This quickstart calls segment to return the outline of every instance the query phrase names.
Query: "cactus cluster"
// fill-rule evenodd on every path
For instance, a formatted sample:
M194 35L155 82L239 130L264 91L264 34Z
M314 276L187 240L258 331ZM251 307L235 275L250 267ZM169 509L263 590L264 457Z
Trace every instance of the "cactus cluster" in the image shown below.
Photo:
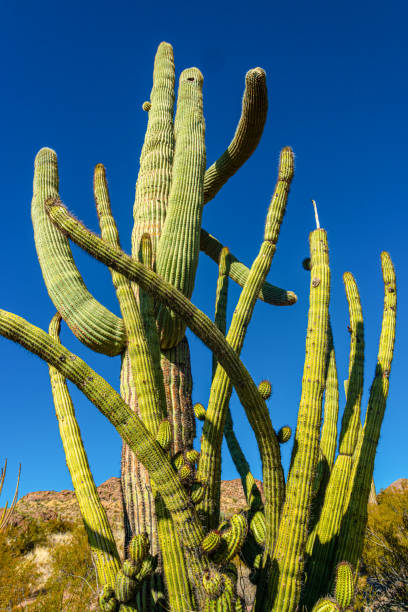
M380 254L384 281L384 312L376 369L364 421L361 410L364 369L363 315L356 283L350 272L343 275L350 314L351 339L346 403L336 453L339 398L335 352L329 312L330 290L329 253L326 232L319 225L310 235L310 256L302 264L310 274L310 298L301 398L289 472L285 480L280 447L292 438L292 427L273 425L266 401L272 396L272 383L265 379L257 386L239 357L257 300L276 306L295 304L297 295L267 282L287 204L294 168L294 154L289 146L281 150L276 184L267 211L263 238L252 266L246 267L227 247L201 227L203 208L251 155L260 140L267 114L266 74L260 67L247 72L240 120L232 141L220 158L206 169L202 74L196 67L181 72L175 113L175 73L172 46L161 42L155 57L152 92L143 109L147 114L147 126L136 187L131 257L122 251L112 210L105 168L97 163L94 174L94 194L101 235L90 232L66 210L59 197L57 155L49 148L39 151L35 163L32 215L37 252L48 293L57 310L47 333L16 315L0 309L0 334L24 346L48 363L56 414L67 461L87 533L101 589L99 603L102 612L167 609L172 611L241 612L246 606L238 595L236 559L247 566L251 582L256 585L255 612L278 612L347 610L352 604L355 570L361 552L377 444L387 397L395 334L396 300L395 273L388 253ZM123 492L126 560L121 561L108 519L97 494L66 381L70 379L111 422L123 439L121 483ZM75 263L70 246L71 240L109 268L122 316L112 314L90 294ZM121 356L121 394L58 340L62 320L87 347L109 356ZM212 352L212 378L208 401L193 405L189 347L184 333L188 327ZM220 515L221 449L224 437L241 480L247 505L224 522ZM263 492L258 486L235 431L229 402L234 388L256 437L262 463ZM218 264L213 321L191 302L200 250ZM228 326L227 317L229 279L243 287ZM204 423L199 450L193 448L197 418ZM331 579L337 567L335 590Z

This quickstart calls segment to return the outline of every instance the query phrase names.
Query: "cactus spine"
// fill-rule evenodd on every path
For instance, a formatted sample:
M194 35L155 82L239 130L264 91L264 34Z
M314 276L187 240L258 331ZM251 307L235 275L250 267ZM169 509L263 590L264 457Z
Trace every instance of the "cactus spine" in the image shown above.
M247 73L241 116L234 138L221 157L206 170L201 72L195 67L181 72L175 117L175 70L171 45L161 42L156 54L150 100L142 106L148 114L135 197L131 257L122 252L110 201L105 170L100 163L94 169L94 194L102 236L95 236L69 214L59 198L57 159L52 149L42 149L36 157L32 211L36 247L48 292L57 309L48 334L16 315L0 309L0 334L20 344L48 363L61 436L101 586L99 601L101 612L156 611L165 607L172 611L241 612L244 604L237 594L237 570L233 561L238 554L248 567L251 581L256 585L255 612L293 612L303 605L318 612L348 609L353 602L355 569L361 550L376 449L388 391L395 334L396 300L395 273L388 253L381 254L385 292L383 321L376 369L364 424L360 416L363 381L363 321L357 286L349 272L344 277L350 313L351 341L347 397L337 458L336 445L339 396L333 337L329 317L330 274L326 233L319 225L316 208L317 229L310 234L310 259L303 262L310 275L310 303L301 399L289 474L285 484L279 446L291 438L291 428L285 425L276 433L265 402L271 395L271 382L264 380L258 387L239 358L257 299L273 305L294 305L297 295L265 281L275 252L294 170L294 155L289 147L282 148L276 187L268 209L263 240L253 264L248 268L201 225L203 208L254 151L262 133L267 111L266 75L259 67ZM126 558L120 563L114 539L96 491L65 382L70 379L111 422L123 439L121 483L125 505ZM122 316L113 315L89 293L74 261L68 240L73 241L110 269ZM81 342L93 350L122 359L120 395L82 360L60 344L58 335L62 318ZM213 352L212 381L207 409L201 404L193 405L189 347L184 333L188 327ZM224 434L243 487L248 505L228 520L220 522L221 445ZM250 465L235 434L229 403L234 386L256 437L262 461L263 497L251 472ZM191 302L200 249L219 265L214 322ZM228 328L227 305L229 278L243 289ZM200 450L193 449L195 417L204 422ZM337 575L334 591L331 583L336 565Z

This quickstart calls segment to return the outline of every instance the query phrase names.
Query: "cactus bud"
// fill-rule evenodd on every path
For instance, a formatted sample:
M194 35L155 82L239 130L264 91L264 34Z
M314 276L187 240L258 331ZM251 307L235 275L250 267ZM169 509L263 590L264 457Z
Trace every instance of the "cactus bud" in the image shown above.
M171 426L169 421L166 419L160 423L156 436L156 440L161 447L162 447L164 451L168 451L170 449L172 438Z
M124 574L120 569L116 576L115 585L115 595L119 602L124 603L131 601L134 597L138 587L138 583L134 579L130 578Z
M278 432L277 434L278 440L280 444L284 444L290 440L292 431L290 426L283 426Z
M142 106L142 109L147 112L151 109L151 102L149 101L145 101Z
M223 587L223 578L221 574L215 570L209 570L203 574L202 582L204 589L207 594L211 599L215 599L222 593Z
M136 576L137 580L141 582L145 578L153 573L157 567L158 561L157 555L153 556L149 554L143 561L140 570Z
M191 468L188 464L184 464L179 470L178 473L180 480L184 483L188 481L192 476L193 472Z
M132 560L128 559L126 559L123 564L122 569L124 575L130 578L134 578L138 569L138 567Z
M272 390L272 386L270 382L268 380L264 380L259 383L258 388L259 392L264 400L268 400L270 398Z
M101 612L116 612L119 608L119 602L115 597L115 593L113 588L109 586L105 585L102 589L99 596L99 604Z
M221 533L217 530L212 530L205 536L201 543L201 548L206 554L210 554L216 550L219 545L221 541Z
M187 451L185 456L187 461L190 463L194 464L197 463L200 456L200 454L197 450L193 449Z
M184 465L185 461L184 456L182 452L179 452L175 454L172 459L172 463L175 469L178 470Z
M134 563L138 566L140 565L147 554L149 550L150 545L149 540L147 533L142 533L134 536L131 541L128 548L128 552L129 556Z
M191 500L194 504L198 504L202 499L204 494L205 487L204 486L201 482L197 481L196 481L192 484L191 493Z
M202 404L200 403L196 403L193 408L194 410L195 415L198 420L203 421L205 420L206 410Z
M320 599L315 605L312 610L312 612L339 612L341 609L333 599L328 597L327 597Z
M265 542L266 534L266 530L265 517L263 511L257 511L252 518L250 522L250 529L256 541L259 545L263 545Z

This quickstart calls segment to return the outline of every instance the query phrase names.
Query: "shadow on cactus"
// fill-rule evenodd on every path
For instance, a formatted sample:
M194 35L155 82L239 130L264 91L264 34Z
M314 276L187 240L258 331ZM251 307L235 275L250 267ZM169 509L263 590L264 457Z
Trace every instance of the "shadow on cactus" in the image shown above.
M246 605L237 592L236 555L240 556L256 589L254 612L310 610L331 591L335 567L355 568L360 556L377 444L387 396L395 333L396 291L394 270L388 253L380 254L385 288L383 321L376 369L364 422L361 418L364 354L363 321L357 286L350 272L343 275L350 314L350 357L345 409L336 453L339 395L334 347L329 316L330 284L329 253L325 229L320 228L315 204L317 229L310 234L310 259L303 264L310 274L310 292L302 389L289 473L285 483L279 446L291 438L290 427L274 428L266 403L271 394L271 384L264 380L258 387L239 357L257 300L276 306L293 305L297 298L292 291L273 286L266 281L274 257L294 172L294 155L289 146L282 149L275 188L267 211L263 238L253 264L248 268L220 241L202 228L202 209L253 153L262 134L267 112L266 75L260 67L247 72L241 114L234 137L222 156L207 168L202 97L203 76L197 68L188 68L180 74L175 114L175 74L172 46L161 42L155 58L151 97L142 107L147 113L147 127L136 187L131 257L123 252L111 207L105 168L97 163L94 175L94 193L101 235L95 235L69 214L59 197L57 156L50 148L41 149L35 161L32 215L37 253L49 295L57 310L47 333L14 314L0 311L0 333L41 357L49 365L51 384L60 433L101 588L100 610L241 611ZM122 563L90 471L66 380L72 381L111 422L123 439L121 482L125 509L126 558ZM110 269L122 317L112 314L90 294L74 262L69 241L73 241ZM59 343L60 321L64 321L80 341L93 350L109 356L121 355L121 395L77 356ZM187 327L211 350L213 357L211 386L207 405L193 404L189 348L184 334ZM247 506L226 521L220 514L221 448L224 435L243 486ZM263 496L257 485L235 432L229 402L234 387L256 437L263 468ZM218 264L214 322L191 302L200 249ZM226 317L229 280L243 287L228 327ZM199 452L193 449L196 417L204 422ZM350 606L346 594L339 606Z

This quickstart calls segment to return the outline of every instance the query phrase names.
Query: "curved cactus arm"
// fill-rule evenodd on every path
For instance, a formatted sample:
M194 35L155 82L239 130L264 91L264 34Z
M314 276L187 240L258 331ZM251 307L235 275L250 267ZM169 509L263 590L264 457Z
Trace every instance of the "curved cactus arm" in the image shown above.
M173 118L175 91L175 69L172 45L162 41L157 50L154 63L153 82L149 104L143 108L148 108L148 122L143 146L140 159L140 167L136 187L134 210L134 227L132 233L132 256L139 261L140 243L143 233L148 233L152 241L153 257L155 261L157 245L165 218L170 189L174 151L174 139Z
M297 297L295 293L277 287L265 281L265 282L258 295L258 299L270 304L281 306L292 305L297 302ZM216 238L203 229L201 229L200 238L200 249L210 257L215 263L219 264L222 249L225 248ZM239 261L231 252L229 255L229 277L242 287L244 286L249 274L249 268Z
M228 147L218 160L207 169L204 180L204 202L206 203L213 199L221 188L237 171L253 153L259 143L264 127L267 114L268 103L265 71L258 67L249 71L246 75L246 84L242 104L242 110L240 119L233 139Z
M142 304L146 311L148 306L153 307L150 297L146 301L146 296L140 296L141 308L138 304L129 280L117 271L111 269L112 277L120 306L127 337L127 348L129 356L133 381L138 400L141 419L151 434L156 436L160 425L167 413L166 400L162 373L159 359L154 360L150 347L155 346L157 355L159 354L159 343L156 327L152 325L145 325L141 311ZM167 512L162 500L156 493L153 485L153 494L155 498L158 535L162 554L164 574L166 578L169 600L172 610L181 612L186 605L193 607L187 574L181 547L171 519ZM95 197L102 238L109 244L120 249L119 236L114 218L112 213L105 170L100 163L95 169L94 180ZM152 264L150 236L144 235L141 240L142 259L148 264ZM151 312L145 312L145 319L152 316Z
M364 335L363 316L358 289L353 276L349 273L345 273L343 277L349 309L351 336L349 362L349 381L346 405L343 414L339 446L339 453L331 472L325 493L323 505L319 519L309 539L308 546L310 556L307 571L307 581L308 587L305 591L305 605L310 608L320 596L328 591L333 573L333 558L344 512L344 506L351 475L353 454L357 443L360 427L360 414L364 377Z
M286 207L290 185L294 172L294 158L292 150L288 147L282 150L280 158L278 178L270 204L265 225L264 239L259 252L252 266L246 283L238 301L226 339L238 356L242 349L247 328L251 319L259 291L263 284L270 269ZM199 514L209 528L215 527L219 519L221 468L221 447L226 414L232 391L231 381L225 370L219 365L213 378L201 443L201 454L197 472L199 480L208 483L203 499L198 506ZM265 512L268 531L266 546L272 547L277 532L280 510L283 500L284 472L272 470L272 466L280 463L280 450L276 435L272 428L268 411L265 411L263 428L269 431L270 440L268 453L263 462L263 472L265 499Z
M328 346L327 340L330 287L330 273L326 232L322 229L317 229L310 234L311 269L310 298L306 343L306 352L302 383L302 390L296 431L290 469L286 487L286 497L282 512L271 572L264 571L258 588L255 611L290 612L296 608L300 599L308 521L312 496L313 477L318 459L320 428ZM272 560L271 556L263 560L268 565Z
M19 485L21 473L21 465L20 463L18 474L16 486L13 498L10 507L8 507L8 501L5 507L0 518L0 531L4 529L8 525L10 521L16 505L17 501ZM4 466L1 471L0 488L0 495L2 490L6 474L7 464L7 460L6 458Z
M203 77L198 69L191 68L183 71L180 76L177 109L174 128L175 140L175 147L171 186L166 217L158 245L156 267L159 274L190 299L193 291L200 247L200 233L203 203L203 185L206 155L205 148L202 93ZM157 319L160 332L160 344L162 349L168 349L177 345L185 335L185 323L167 308L161 305Z
M59 201L47 201L50 218L78 245L104 264L117 270L159 301L170 307L204 343L216 355L218 360L229 376L246 413L248 419L254 431L264 464L271 464L272 479L281 479L282 467L279 460L279 446L271 426L268 409L253 380L235 352L211 320L178 291L154 272L117 249L111 247L90 232L79 222L71 216ZM267 476L268 484L271 477Z
M14 314L0 309L0 335L12 340L38 356L59 371L63 377L71 380L113 425L123 439L130 447L138 459L147 469L171 516L185 548L193 552L198 549L203 538L204 534L193 505L189 501L187 493L170 462L166 454L142 422L112 387L81 359L50 337L47 333ZM209 564L205 557L191 554L191 573L198 582Z
M220 257L216 291L214 323L221 333L225 336L227 323L226 319L227 315L228 289L228 278L230 265L229 258L229 249L225 246L221 252ZM217 366L217 359L215 355L213 355L212 364L212 380L214 377Z
M99 584L113 587L115 583L115 577L120 568L120 561L115 542L105 510L101 503L88 461L81 436L80 430L75 415L75 411L64 376L55 368L50 366L49 371L54 404L68 469L70 473L75 492L87 534L92 556L98 577ZM59 343L59 336L61 316L58 312L51 321L49 328L50 337Z
M91 349L111 356L121 354L125 345L125 333L122 321L94 299L87 289L74 261L68 240L49 220L44 204L47 198L58 198L58 170L56 153L48 148L42 148L36 156L35 163L32 208L32 218L36 248L45 283L50 297L62 317L76 337Z
M367 517L367 508L374 466L375 455L377 447L389 389L389 379L394 351L397 301L395 273L391 259L388 253L382 251L381 256L382 271L384 284L384 304L382 324L377 360L374 379L371 386L363 431L363 435L359 439L354 456L353 467L349 485L348 497L336 552L336 562L347 561L355 567L361 554Z

